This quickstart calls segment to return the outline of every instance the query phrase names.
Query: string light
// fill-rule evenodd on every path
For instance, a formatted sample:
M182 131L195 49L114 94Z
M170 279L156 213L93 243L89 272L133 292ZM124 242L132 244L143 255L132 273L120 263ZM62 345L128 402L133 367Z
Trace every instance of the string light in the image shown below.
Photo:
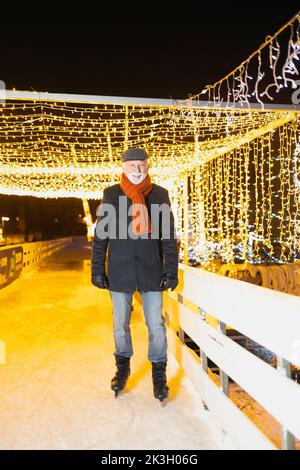
M299 66L297 63L300 58L300 11L294 17L281 28L272 36L268 36L262 45L235 69L213 85L208 85L199 93L189 97L191 103L197 101L205 94L209 103L213 103L214 107L224 104L232 105L238 103L248 107L253 99L256 103L260 103L263 110L265 102L273 102L275 95L278 98L280 91L287 88L294 90L297 88L297 79L299 76ZM289 31L288 41L286 38Z
M0 105L0 193L41 197L76 197L84 200L101 198L104 188L119 181L121 172L120 157L126 148L140 146L146 149L151 157L150 173L153 181L164 186L169 190L178 236L183 238L186 183L190 186L188 236L190 250L206 269L216 270L216 258L225 263L245 262L260 263L267 254L269 260L279 263L289 263L300 249L299 130L299 118L296 112L276 109L267 111L263 109L265 99L272 101L282 88L296 88L297 62L300 58L299 13L293 19L272 37L268 37L265 43L243 63L220 81L187 100L185 106L180 101L172 106L70 103L36 100L16 101L8 100ZM289 28L290 34L287 49L282 48L282 36ZM207 92L208 107L200 105L200 96ZM255 110L250 107L250 100L260 104L262 109Z
M296 90L299 76L300 42L300 14L299 12L272 37L268 36L263 45L231 72L213 85L207 85L200 93L189 97L187 107L182 109L181 117L190 123L190 130L198 146L200 134L200 153L202 159L197 170L189 172L192 187L190 208L192 228L191 242L194 246L195 257L208 269L216 270L215 257L226 263L245 262L260 263L266 260L278 263L290 263L300 252L300 231L299 208L300 198L299 179L299 115L278 114L279 106L273 105L274 111L272 121L256 127L256 114L250 105L259 103L261 110L285 89ZM197 110L201 104L210 109L211 122L207 129L209 133L203 134L201 114ZM200 218L196 216L196 208L205 207L203 212L206 240L203 244L199 231ZM208 155L201 141L205 134L207 143L213 145L215 151ZM249 109L249 122L239 116L234 109ZM201 101L203 95L207 97L207 103Z
M295 248L299 250L300 215L299 208L300 193L299 174L299 119L295 119L274 131L241 146L203 165L190 173L192 191L190 207L192 230L191 242L194 246L197 257L204 267L215 269L211 261L217 256L222 262L229 263L244 262L261 263L267 254L269 260L279 263L290 263L295 255ZM206 244L202 243L199 232L200 217L194 217L200 207L206 208L203 213L206 237Z
M8 101L0 107L0 163L1 167L0 182L0 192L6 194L31 195L41 197L74 197L100 199L103 188L108 184L118 182L120 174L120 156L126 146L144 146L151 156L151 171L154 181L162 181L171 177L175 179L185 171L193 169L199 164L242 143L245 138L251 139L266 126L275 126L278 121L292 118L286 113L235 111L215 114L209 110L195 110L192 130L190 121L182 117L182 108L174 109L165 107L153 108L149 106L87 105L41 102L20 102ZM194 136L194 125L198 128L196 144Z

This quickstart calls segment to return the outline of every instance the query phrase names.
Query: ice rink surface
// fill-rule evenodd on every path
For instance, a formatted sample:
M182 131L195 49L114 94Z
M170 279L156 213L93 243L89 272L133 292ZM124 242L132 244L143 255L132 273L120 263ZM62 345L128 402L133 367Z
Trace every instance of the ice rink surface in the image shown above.
M91 244L72 243L64 249L53 254L37 268L7 288L0 291L0 310L1 320L0 341L4 341L6 346L6 364L0 366L0 449L144 449L148 450L211 449L235 449L234 445L211 414L205 410L199 395L174 358L169 354L167 372L170 395L164 407L153 397L151 371L151 365L147 358L148 337L142 310L136 303L132 315L131 330L134 352L131 362L131 375L125 389L116 400L110 386L110 381L115 372L112 312L112 306L108 291L97 289L90 283L90 270Z

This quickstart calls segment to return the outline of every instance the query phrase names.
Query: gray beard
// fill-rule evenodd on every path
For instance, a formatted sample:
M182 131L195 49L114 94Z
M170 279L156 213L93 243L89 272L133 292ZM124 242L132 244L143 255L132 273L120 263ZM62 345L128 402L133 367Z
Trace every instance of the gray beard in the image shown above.
M134 180L132 175L127 175L128 179L134 184L138 184L145 179L146 175L146 174L140 176L142 177L140 178L139 181Z

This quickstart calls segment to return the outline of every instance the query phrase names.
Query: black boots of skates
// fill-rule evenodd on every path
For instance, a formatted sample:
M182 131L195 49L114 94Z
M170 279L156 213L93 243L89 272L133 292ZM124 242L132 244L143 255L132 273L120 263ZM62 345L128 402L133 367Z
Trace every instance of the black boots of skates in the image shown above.
M162 361L157 363L152 362L152 371L153 391L154 397L160 401L162 405L164 400L169 396L169 388L167 385L166 371L167 361ZM116 374L111 381L111 388L115 393L115 398L118 396L119 392L124 389L127 381L130 374L130 357L121 356L115 355L115 359L117 368Z
M152 371L153 389L154 397L158 399L162 404L163 400L167 398L169 393L169 388L167 385L166 371L167 361L163 361L156 363L152 362Z
M115 397L117 397L119 392L123 390L126 384L128 378L130 374L130 357L121 356L115 355L115 359L117 368L116 374L115 375L111 381L111 387L112 389L115 393Z

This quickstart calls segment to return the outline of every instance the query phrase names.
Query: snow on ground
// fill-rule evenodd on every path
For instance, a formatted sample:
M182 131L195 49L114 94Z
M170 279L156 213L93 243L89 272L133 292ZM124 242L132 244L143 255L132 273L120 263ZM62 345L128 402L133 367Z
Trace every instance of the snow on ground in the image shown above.
M6 364L0 366L0 413L1 417L0 438L0 449L227 449L236 449L235 445L208 411L204 409L199 395L176 361L169 355L167 372L170 396L164 408L152 395L151 365L147 358L147 331L141 310L136 305L132 317L132 334L134 353L132 360L132 371L125 391L116 399L110 388L110 381L115 371L112 323L112 307L109 292L96 289L90 282L90 245L72 245L56 253L34 270L0 293L0 310L1 322L0 341L5 341L7 357Z

